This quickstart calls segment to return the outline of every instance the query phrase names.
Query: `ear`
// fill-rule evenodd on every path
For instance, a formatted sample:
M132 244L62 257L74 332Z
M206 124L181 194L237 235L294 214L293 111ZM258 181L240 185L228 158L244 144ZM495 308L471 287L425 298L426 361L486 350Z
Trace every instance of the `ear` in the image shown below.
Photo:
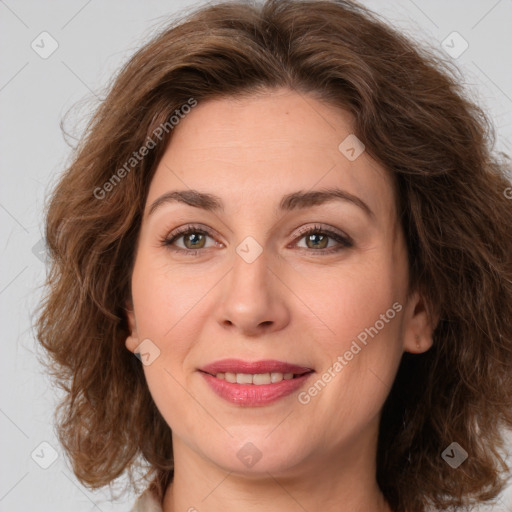
M140 343L139 338L137 332L136 322L132 300L128 299L125 303L125 309L127 317L130 334L125 341L125 345L128 350L133 353Z
M404 328L403 347L404 351L417 354L426 352L433 346L433 333L438 322L438 314L434 317L429 311L425 301L421 295L416 290L412 295L408 301L405 309Z

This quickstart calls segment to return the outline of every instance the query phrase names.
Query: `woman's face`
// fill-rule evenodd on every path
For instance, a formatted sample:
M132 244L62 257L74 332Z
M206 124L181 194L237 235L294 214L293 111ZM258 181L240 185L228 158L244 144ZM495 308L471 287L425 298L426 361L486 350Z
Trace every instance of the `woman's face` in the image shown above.
M132 332L126 343L131 352L140 350L149 389L160 412L172 430L175 459L192 459L233 472L287 474L317 466L354 464L360 455L375 450L380 410L392 385L403 351L421 352L430 348L431 336L421 299L415 293L408 297L408 265L404 238L397 217L391 177L356 143L351 115L294 92L282 89L248 99L219 99L198 104L174 129L172 140L158 166L148 194L132 278L132 312L128 313ZM170 192L183 192L185 196L162 200Z

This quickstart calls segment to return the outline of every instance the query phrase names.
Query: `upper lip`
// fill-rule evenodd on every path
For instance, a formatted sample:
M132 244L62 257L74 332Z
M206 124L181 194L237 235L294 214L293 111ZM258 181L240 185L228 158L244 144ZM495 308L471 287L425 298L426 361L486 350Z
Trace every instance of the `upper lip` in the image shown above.
M311 368L296 365L276 360L265 360L250 362L237 359L223 359L204 366L199 370L214 375L218 373L223 373L260 374L276 372L283 373L291 373L301 375L313 371Z

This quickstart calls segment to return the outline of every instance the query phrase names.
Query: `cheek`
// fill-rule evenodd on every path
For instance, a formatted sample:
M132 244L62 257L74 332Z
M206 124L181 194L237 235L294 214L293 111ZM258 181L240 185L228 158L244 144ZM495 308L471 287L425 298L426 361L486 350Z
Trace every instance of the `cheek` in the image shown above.
M321 332L317 335L312 331L318 349L321 354L322 363L318 378L327 384L318 383L316 387L319 391L311 390L312 400L322 420L338 426L350 417L357 424L363 423L377 414L389 391L401 358L402 305L403 285L401 271L387 251L375 251L373 258L366 259L364 264L359 260L326 277L318 274L314 288L309 279L300 292L308 297L308 304L317 315L320 321L315 320L315 325L320 325ZM322 411L327 411L325 418Z
M204 435L204 426L209 424L210 418L203 407L197 405L196 401L192 399L189 390L190 384L178 370L169 366L165 359L159 358L150 366L144 368L145 376L149 391L156 406L166 423L175 435L183 439L201 439ZM210 427L215 428L215 424Z
M400 306L388 287L378 288L378 283L357 281L356 283L345 282L345 286L330 296L330 300L325 302L322 318L334 333L329 332L317 338L317 348L321 353L322 361L321 370L302 396L301 403L307 403L304 410L310 410L318 429L323 429L326 437L340 441L347 440L347 436L357 436L365 425L370 425L379 413L389 393L401 359L401 335L402 315L391 306Z
M187 434L180 428L185 425L192 429L196 422L191 416L190 397L186 390L190 385L184 367L193 343L198 337L197 329L198 323L191 320L196 311L194 307L198 300L193 281L185 279L176 272L170 272L164 268L155 266L149 260L147 264L141 258L140 265L134 269L132 280L132 289L139 339L151 339L159 349L159 355L152 364L143 367L149 391L158 409L167 423L176 433Z
M304 301L315 315L317 320L313 320L319 329L319 338L324 350L333 358L347 351L352 340L376 323L382 336L394 338L398 331L399 323L392 305L401 299L400 272L385 252L375 251L373 258L354 258L353 262L327 273L322 267L315 273L295 283L294 289L299 297L304 297ZM391 307L391 312L386 318L392 317L382 330L381 315L385 315Z
M132 277L132 294L136 314L138 331L139 336L154 338L162 343L170 339L180 339L176 334L186 326L190 327L196 324L187 321L188 316L197 314L199 304L206 291L210 289L215 285L215 279L211 273L197 271L193 273L179 266L171 267L163 254L152 256L150 251L145 251L138 257Z
M193 417L194 408L190 408L190 396L186 390L191 385L187 358L195 343L200 338L202 302L206 290L214 286L216 280L209 273L202 273L201 278L179 268L170 268L165 258L157 258L149 252L142 251L138 256L132 276L132 293L137 322L137 333L140 341L148 338L158 347L159 355L149 366L144 366L145 377L153 400L166 421L178 433L182 425L194 425L198 422Z

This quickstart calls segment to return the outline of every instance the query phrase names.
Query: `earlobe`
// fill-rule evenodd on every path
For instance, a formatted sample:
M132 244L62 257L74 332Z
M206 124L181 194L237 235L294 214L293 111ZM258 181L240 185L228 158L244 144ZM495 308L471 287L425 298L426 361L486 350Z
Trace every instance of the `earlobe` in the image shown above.
M438 319L434 318L430 315L424 299L418 292L414 292L407 306L405 314L406 314L404 329L403 350L407 352L419 354L427 351L433 346L433 335Z
M138 334L137 335L136 321L132 303L131 300L128 300L125 305L125 309L129 328L131 334L126 338L125 343L126 348L133 353L138 345L139 345Z
M125 344L126 348L131 352L134 353L139 344L139 342L138 338L131 335L130 335L126 337Z

